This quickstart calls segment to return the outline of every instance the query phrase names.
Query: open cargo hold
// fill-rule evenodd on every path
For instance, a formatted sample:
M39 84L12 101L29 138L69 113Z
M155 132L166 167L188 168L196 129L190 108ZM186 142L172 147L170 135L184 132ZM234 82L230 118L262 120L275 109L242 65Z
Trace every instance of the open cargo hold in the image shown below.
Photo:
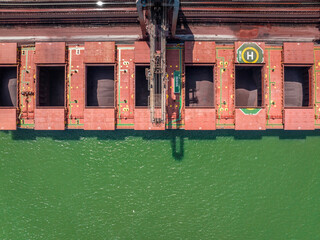
M262 106L262 66L235 66L235 105L237 109L235 111L235 130L266 130L266 111Z
M38 66L37 70L38 72L38 89L37 107L35 111L35 130L63 130L65 127L65 113L64 109L65 101L65 66Z
M115 92L115 71L114 67L115 61L115 42L85 42L85 52L84 63L88 64L86 67L86 102L84 112L84 130L115 130L115 110L114 108L116 99Z
M146 76L146 69L150 67L148 66L136 66L136 70L135 75L136 76L135 81L135 106L142 106L140 107L148 106L148 99L150 92L148 88L148 82Z
M236 97L235 99L236 103L236 107L258 107L262 105L262 94L261 81L262 83L261 74L261 67L257 66L236 66L236 75L235 73L236 78L235 82L236 90Z
M17 102L17 94L18 90L17 87L17 66L5 66L6 65L13 65L17 64L17 43L0 43L0 64L3 64L4 66L0 66L0 127L1 130L15 130L17 127L17 108L16 110Z
M17 68L15 67L0 67L0 106L5 107L15 107L17 104Z
M214 95L213 72L213 67L209 66L186 66L186 96L185 94L186 100L186 107L212 107L214 104Z
M57 106L64 106L65 96L65 66L39 66L38 69L38 106L47 106L45 107L52 106L50 107Z
M314 110L312 106L312 93L310 87L310 67L304 66L284 66L284 101L285 105L284 114L284 130L313 130L315 127L315 117Z
M17 67L0 67L0 124L0 130L15 130L17 126L17 108L16 110L17 102Z
M146 70L150 67L148 66L141 66L137 65L135 69L136 69L135 88L135 106L138 107L145 107L149 106L149 99L150 91L148 85L148 81L146 77ZM158 86L157 85L155 92L155 96L156 100L155 101L155 106L160 108L161 104L160 87Z
M194 66L185 66L186 88L185 101L186 105L185 114L185 130L215 130L215 120L216 116L214 106L214 93L213 70L212 66L199 66L194 65Z
M90 107L114 107L114 66L86 66L87 92L87 106Z
M284 75L285 79L284 80L285 102L285 107L305 107L309 106L309 67L285 67L284 70Z
M319 81L315 80L315 85L313 85L311 70L312 70L312 65L315 63L316 55L319 51L315 51L314 44L311 42L302 43L296 42L288 43L284 42L283 45L283 63L285 64L284 69L284 108L283 121L285 130L311 130L315 129L315 122L318 117L314 108L313 95L313 88L319 88ZM319 68L316 64L315 68ZM317 104L314 105L318 108Z

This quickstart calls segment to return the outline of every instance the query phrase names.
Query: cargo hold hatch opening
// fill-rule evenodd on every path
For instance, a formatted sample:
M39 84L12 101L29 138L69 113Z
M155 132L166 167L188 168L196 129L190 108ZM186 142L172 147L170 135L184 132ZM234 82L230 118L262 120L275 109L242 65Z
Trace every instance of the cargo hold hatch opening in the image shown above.
M310 107L310 88L309 86L310 82L309 75L310 67L302 66L296 67L298 66L284 66L284 92L285 98L284 96L285 107Z
M86 107L114 107L114 66L98 66L86 66Z
M148 88L148 81L146 77L146 69L150 68L148 67L150 66L136 66L135 69L135 106L140 107L148 107L148 100L150 92Z
M15 67L0 67L0 107L16 107L17 103L17 68Z
M213 71L213 66L186 66L186 90L185 99L187 107L214 107L214 94Z
M262 66L236 66L235 71L235 90L236 94L235 99L235 103L236 107L242 107L249 108L262 107L262 81L261 74Z
M38 91L37 106L44 107L63 107L65 104L65 66L38 66L37 71L38 69Z

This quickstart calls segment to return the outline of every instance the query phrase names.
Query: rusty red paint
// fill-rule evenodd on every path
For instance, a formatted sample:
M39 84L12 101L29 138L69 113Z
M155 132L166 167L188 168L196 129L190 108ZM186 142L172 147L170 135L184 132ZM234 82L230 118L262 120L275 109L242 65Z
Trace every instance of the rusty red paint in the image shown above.
M234 129L234 98L235 94L234 85L235 85L234 78L235 74L234 73L235 66L234 65L234 50L233 46L223 45L216 45L216 60L217 62L215 70L215 85L216 87L215 100L217 112L217 128L226 129Z
M84 46L71 45L67 47L69 52L68 57L67 80L67 91L68 95L67 100L67 128L75 128L73 129L83 128L85 100L85 86L84 82L85 78L84 57Z
M115 61L115 42L85 42L85 62L88 63L114 63Z
M266 91L265 92L266 99L265 100L265 105L267 113L267 128L276 129L283 129L282 119L283 99L283 82L282 65L280 60L282 55L282 46L266 46L265 59L266 64L264 80L265 80Z
M184 125L185 130L215 130L216 128L216 113L215 109L211 108L186 108L185 111L185 127Z
M314 60L313 58L314 44L312 43L284 43L283 46L283 52L284 50L283 57L284 55L283 62L286 64L313 64Z
M228 24L222 25L218 24L203 26L193 25L189 24L188 29L177 29L177 33L176 38L183 41L190 38L195 37L199 40L223 41L231 44L235 41L252 41L253 38L244 37L242 33L246 29L247 33L254 34L254 30L249 29L258 29L258 35L253 39L260 42L265 41L270 41L280 43L284 41L310 41L319 39L319 30L314 23L314 25L295 25L290 27L281 25L260 24L254 23L249 27L244 24ZM9 38L17 42L28 43L34 44L34 41L41 41L44 37L53 41L83 42L84 41L102 41L107 38L110 41L114 41L119 39L119 33L121 33L121 40L130 41L136 41L142 38L139 24L121 27L119 26L99 26L91 28L80 26L66 26L62 28L54 28L46 26L37 26L31 25L26 28L21 29L21 27L16 26L12 26L12 28L1 28L0 37ZM102 32L104 33L104 38L100 37Z
M259 35L259 28L258 28L254 26L246 26L245 28L241 28L237 33L237 37L241 40L246 40L250 41L252 39L257 39Z
M118 58L117 67L118 67L117 72L116 100L117 104L117 112L116 116L117 120L117 129L133 129L134 122L135 102L135 74L134 55L135 53L133 45L119 45L117 49Z
M36 48L35 61L38 64L64 64L66 61L65 57L66 55L66 49L65 42L37 42L35 45Z
M36 90L35 85L36 67L35 62L35 51L33 46L21 46L20 79L18 93L19 91L20 111L20 123L24 122L29 125L22 125L19 127L26 128L30 128L34 124L35 110L35 94Z
M318 46L317 50L315 47L314 52L314 65L313 67L315 71L315 75L313 76L315 77L314 81L316 85L315 86L315 107L316 121L315 119L316 124L316 128L320 128L320 49Z
M63 108L55 109L42 108L40 109L36 109L35 112L35 130L64 130L65 128L65 111Z
M200 109L184 108L185 91L183 87L181 94L175 94L173 90L173 72L182 70L182 87L185 80L183 76L184 68L184 58L182 53L182 69L180 69L180 60L179 51L184 52L182 45L168 45L167 58L168 58L167 69L169 79L167 96L167 128L183 128L187 130L212 130L216 128L234 128L238 130L255 130L269 128L283 128L289 130L311 130L320 125L319 101L320 75L318 71L320 66L320 51L318 47L312 47L312 63L309 55L307 62L293 62L288 64L312 66L312 70L317 70L311 73L313 82L318 84L310 87L316 91L316 95L312 93L310 103L316 102L315 109L283 109L283 81L281 56L284 56L282 45L264 45L263 84L263 109L256 115L245 115L234 108L234 66L235 48L230 45L216 45L215 51L215 108L209 109ZM20 67L19 96L19 119L22 127L31 128L35 117L35 129L51 130L63 130L66 124L67 128L102 129L109 130L116 129L165 130L164 124L159 126L151 124L149 109L135 108L134 102L135 94L135 59L144 55L149 57L149 48L137 52L134 45L117 45L118 58L115 96L117 104L115 109L107 113L103 113L102 109L88 109L88 116L85 116L85 68L85 53L84 46L80 44L69 44L68 49L67 69L67 76L66 112L62 109L53 109L39 108L35 110L35 99L33 95L36 91L34 84L34 79L36 67L35 61L38 51L31 46L21 46L20 56L21 62ZM0 126L4 129L16 129L16 120L12 113L17 110L13 110L7 117L5 112L0 119ZM303 51L293 47L291 51ZM45 60L47 65L52 63ZM31 95L24 95L29 91ZM94 119L100 119L94 123ZM42 64L42 59L38 64ZM180 108L180 98L182 99Z
M314 109L284 109L284 129L287 130L314 130L315 128L315 113Z
M17 126L17 121L16 116L17 118L17 112L16 108L12 108L8 109L0 109L0 130L16 130Z
M134 59L135 63L150 63L150 48L147 42L143 41L138 41L140 42L135 42L134 45L135 51L134 55Z
M150 110L146 108L142 109L143 108L137 108L135 109L134 120L134 129L137 130L165 130L165 124L160 124L156 125L151 123L150 112Z
M215 58L215 42L209 41L186 41L185 44L185 63L214 63L216 59Z
M180 63L177 49L168 50L167 72L169 77L167 96L167 128L204 129L213 129L216 123L216 128L257 129L266 121L266 128L282 128L285 123L285 129L313 129L312 125L320 129L320 55L319 46L313 47L319 38L319 7L316 0L310 0L307 4L297 0L284 3L273 2L199 1L182 1L180 11L181 29L178 29L174 41L194 40L185 42L184 58L182 53L182 60L189 64L214 64L215 78L215 106L211 109L184 109L185 92L184 87L184 63ZM67 3L58 8L51 8L45 3L39 8L19 6L16 0L0 10L0 21L3 25L0 35L4 42L15 41L24 44L37 42L35 51L21 46L21 56L17 56L17 43L0 43L0 64L15 65L19 58L19 105L18 114L21 127L32 127L36 117L36 129L48 129L52 125L61 127L64 120L67 128L110 129L105 126L116 122L116 128L133 128L146 130L150 128L149 109L135 108L134 63L146 64L150 63L150 50L147 42L140 42L141 32L137 19L137 13L134 1L130 3L108 3L103 9L81 5L74 7ZM255 115L245 115L234 109L234 58L240 43L253 41L266 42L269 46L264 47L264 58L262 80L263 98L262 113ZM107 114L101 109L89 109L85 117L85 63L112 64L117 67L115 97L117 105L111 114ZM60 109L35 109L35 84L36 64L67 64L66 110L65 115L60 114ZM312 66L310 103L316 109L283 109L283 67L281 63ZM182 88L180 94L173 91L173 71L182 71ZM114 41L125 43L137 41L134 45L124 45L122 50L116 50ZM63 24L63 27L46 25L47 23ZM230 44L215 46L214 41ZM69 50L77 46L86 50ZM68 44L67 53L65 43L61 42L65 40ZM24 23L33 23L27 26L21 27ZM95 23L95 27L88 27L90 23ZM95 118L100 120L93 123ZM54 42L40 42L49 40ZM58 115L61 120L57 121Z
M17 43L0 43L0 64L16 64L17 62Z
M245 115L241 109L236 109L235 112L235 130L265 130L266 128L266 111L265 109L261 109L256 115Z
M265 130L267 121L266 120L266 112L265 105L266 107L265 91L266 86L268 86L267 82L267 67L264 63L262 66L261 78L262 77L261 81L262 81L261 85L262 91L262 107L258 113L253 115L246 114L240 109L235 109L235 121L234 119L235 126L235 130ZM238 55L238 49L246 42L235 42L234 45L234 53L235 63L239 63L238 60L237 53ZM263 53L263 58L262 63L266 62L265 61L265 54L266 56L265 47L265 43L263 42L253 42L255 43L262 49ZM246 65L250 66L250 64Z
M185 97L185 93L183 89L182 89L181 93L174 93L174 71L180 71L183 76L184 74L184 63L183 54L184 48L180 45L168 45L167 54L167 69L168 79L167 102L167 129L176 129L183 128L184 122L184 115ZM185 82L185 78L183 77L181 78L182 86L184 86ZM181 66L179 65L181 60Z
M103 109L105 108L99 109L92 109L86 108L84 111L84 129L87 130L114 130L115 128L115 111L112 107L112 109Z

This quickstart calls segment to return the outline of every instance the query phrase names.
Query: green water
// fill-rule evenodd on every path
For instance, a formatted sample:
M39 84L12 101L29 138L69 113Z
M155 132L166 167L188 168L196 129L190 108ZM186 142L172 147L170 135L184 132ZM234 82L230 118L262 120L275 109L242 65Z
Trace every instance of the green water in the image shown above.
M30 130L21 130L13 132L0 132L0 240L53 239L95 239L208 239L229 240L269 239L320 240L320 131L300 132L269 131L263 132L238 132L232 131L198 132L173 131L159 132L136 132L132 131L98 132L71 131L55 132L38 132Z

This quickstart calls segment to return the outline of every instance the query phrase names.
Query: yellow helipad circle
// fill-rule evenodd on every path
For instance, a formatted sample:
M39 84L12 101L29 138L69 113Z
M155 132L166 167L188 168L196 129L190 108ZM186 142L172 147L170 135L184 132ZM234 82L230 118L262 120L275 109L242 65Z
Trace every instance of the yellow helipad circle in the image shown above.
M246 63L255 63L257 62L259 58L259 54L257 50L255 48L251 47L246 47L248 48L245 48L242 52L241 56L243 61ZM247 61L244 56L244 53L249 50L253 50L256 54L256 59L252 62Z

